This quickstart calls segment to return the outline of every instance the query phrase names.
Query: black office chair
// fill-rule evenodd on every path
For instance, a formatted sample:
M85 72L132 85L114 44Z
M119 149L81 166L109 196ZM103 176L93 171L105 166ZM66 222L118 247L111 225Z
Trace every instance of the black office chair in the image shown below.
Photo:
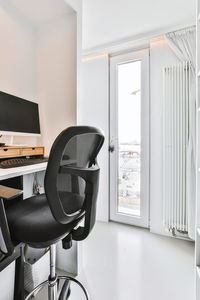
M70 291L70 280L75 282L82 288L87 300L89 297L84 287L74 278L67 276L57 276L55 271L56 245L58 241L62 240L63 248L68 249L72 246L72 240L80 241L85 239L89 234L95 224L96 208L96 203L98 191L99 175L99 168L96 159L104 141L103 133L94 127L80 126L65 129L56 139L51 150L45 177L45 194L34 196L24 201L19 201L7 209L6 212L11 239L12 243L18 243L22 242L36 248L43 248L50 247L50 275L48 279L33 290L26 298L27 300L39 289L48 282L48 300L58 300L57 286L60 279L64 279L65 281L59 296L59 300L63 300L68 298ZM78 226L78 225L83 220L84 226ZM8 244L10 250L10 239Z

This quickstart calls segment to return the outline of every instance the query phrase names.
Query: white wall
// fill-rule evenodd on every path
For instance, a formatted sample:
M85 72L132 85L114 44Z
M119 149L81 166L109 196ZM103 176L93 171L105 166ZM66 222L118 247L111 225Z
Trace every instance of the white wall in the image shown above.
M150 154L151 152L150 159L150 230L155 233L163 234L167 234L164 229L163 222L163 120L162 107L163 89L163 85L162 78L163 80L162 70L164 66L172 65L177 63L178 59L169 47L165 39L156 41L150 43L150 78L151 96L150 94L151 101L150 108L151 106L150 117L151 122L150 127Z
M35 39L36 37L35 32L32 27L20 20L17 16L13 17L10 13L1 7L0 8L0 46L1 44L0 53L0 90L20 96L29 99L34 99L35 97L36 68L35 65Z
M77 40L77 52L76 50L77 56L77 100L76 98L77 108L79 105L79 101L81 101L82 89L81 90L82 74L82 66L81 62L82 56L82 17L82 11L83 1L81 0L65 0L65 2L73 8L76 13L77 23L77 36L76 34ZM77 120L78 118L78 108L76 112L77 114Z
M27 23L21 19L12 11L10 11L9 6L0 6L0 76L0 90L10 93L29 100L36 101L36 68L35 61L36 49L35 45L36 39L36 34L34 29ZM24 142L25 138L16 138L17 142ZM36 140L32 138L28 138L28 142L36 143ZM10 141L5 137L0 139L0 141Z
M100 181L98 201L97 208L97 219L103 221L108 221L109 213L109 166L108 168L109 160L108 149L109 127L109 88L108 84L109 80L109 71L108 56L101 56L83 62L82 67L82 95L77 107L78 115L78 124L95 126L102 129L105 135L105 141L100 153L98 160L101 169L100 174Z
M164 32L170 28L182 25L183 26L191 24L195 24L195 0L153 0L149 1L145 0L108 0L83 0L83 49L91 49L95 50L101 48L104 46L109 47L113 44L129 40L134 40L142 37L145 38L151 33L152 34Z
M45 145L47 155L55 138L55 137L66 127L76 124L76 14L67 15L41 27L38 31L37 40L37 55L36 59L37 63L37 97L40 108L41 118L41 131L42 133L41 144Z

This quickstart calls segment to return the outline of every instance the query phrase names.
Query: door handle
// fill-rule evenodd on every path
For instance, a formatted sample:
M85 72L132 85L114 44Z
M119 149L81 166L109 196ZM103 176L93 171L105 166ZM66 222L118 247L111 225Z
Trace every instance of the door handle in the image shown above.
M110 153L114 152L115 148L114 145L110 145L109 148L109 152L112 152Z

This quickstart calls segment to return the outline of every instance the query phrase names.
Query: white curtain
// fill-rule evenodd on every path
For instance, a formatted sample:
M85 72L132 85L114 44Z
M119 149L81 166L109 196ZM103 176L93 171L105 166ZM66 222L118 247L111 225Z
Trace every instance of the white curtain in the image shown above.
M189 133L187 143L187 188L188 219L189 235L190 238L195 239L195 220L196 208L195 204L196 194L195 192L196 188L196 134L196 91L195 68L196 64L195 60L196 52L196 30L195 26L177 31L166 34L165 37L169 45L176 55L181 61L190 61L191 63L192 72L190 80L190 88L189 111Z

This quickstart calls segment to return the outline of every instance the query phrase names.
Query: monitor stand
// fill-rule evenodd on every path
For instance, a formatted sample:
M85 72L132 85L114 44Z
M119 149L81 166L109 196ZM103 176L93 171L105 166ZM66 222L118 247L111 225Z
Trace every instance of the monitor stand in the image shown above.
M25 144L14 144L14 136L10 136L10 142L5 144L6 143L0 143L0 147L5 147L3 146L8 147L14 147L12 148L19 147L25 147L29 145Z
M0 147L6 146L5 147L14 147L15 145L13 144L13 141L14 141L14 136L11 136L9 138L10 139L10 142L7 143L5 144L5 142L3 146L1 146L1 143L0 143ZM2 144L3 144L3 143Z
M5 143L1 143L0 141L0 147L6 146L5 145ZM0 135L0 139L2 136L3 135Z

